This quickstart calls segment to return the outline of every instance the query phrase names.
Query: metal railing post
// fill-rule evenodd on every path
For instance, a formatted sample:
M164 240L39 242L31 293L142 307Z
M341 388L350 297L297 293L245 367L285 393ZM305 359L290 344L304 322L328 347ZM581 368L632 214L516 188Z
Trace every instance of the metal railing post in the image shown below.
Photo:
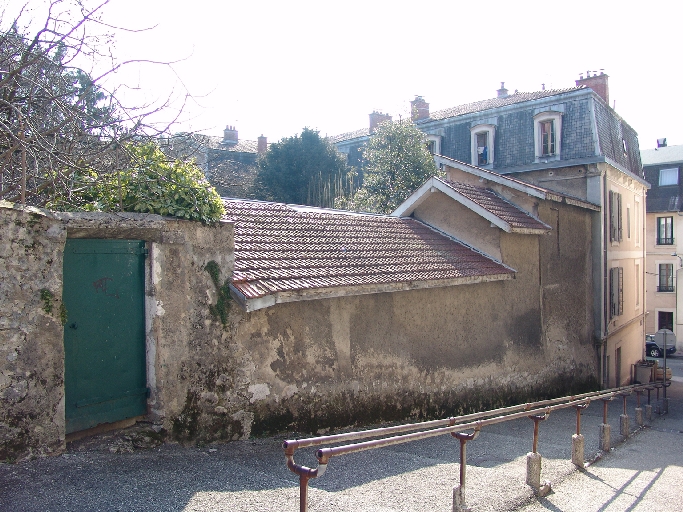
M453 492L453 512L469 512L471 509L466 504L465 490L466 484L466 443L477 438L481 429L476 426L474 432L469 433L463 432L455 432L451 433L452 436L460 441L460 465L459 486L454 487Z
M574 406L576 410L576 433L572 437L572 463L579 468L583 470L585 461L584 454L585 443L584 437L581 433L581 413L589 404L589 402Z
M641 396L643 392L643 388L639 388L635 390L637 398L637 402L635 410L635 421L638 426L643 426L643 411L641 407Z
M542 458L538 451L539 422L548 418L549 414L549 409L543 414L528 416L534 423L533 445L532 452L527 453L527 470L526 481L527 485L531 486L535 493L539 496L545 496L549 494L551 489L551 483L546 480L541 485L541 466Z
M600 426L600 442L599 446L600 450L605 452L609 452L611 445L611 428L608 422L608 402L612 400L612 395L608 396L610 397L600 398L603 402L603 422Z
M620 434L625 437L627 437L630 435L629 422L629 418L627 412L627 398L631 393L631 391L622 391L618 393L623 398L623 412L620 416Z

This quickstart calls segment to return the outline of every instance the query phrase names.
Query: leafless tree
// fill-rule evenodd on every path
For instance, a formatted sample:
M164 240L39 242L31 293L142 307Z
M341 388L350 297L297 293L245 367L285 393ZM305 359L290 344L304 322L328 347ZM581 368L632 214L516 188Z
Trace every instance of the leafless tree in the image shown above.
M45 18L37 29L35 20L27 19L26 5L8 24L0 18L0 27L5 27L0 34L0 199L41 206L57 198L64 203L81 185L80 176L88 175L88 187L92 184L93 176L116 171L126 162L126 143L163 135L172 123L161 126L154 126L150 120L154 114L169 107L170 97L154 103L133 107L120 102L118 89L105 89L104 80L123 66L139 61L116 62L109 49L112 38L123 29L109 25L102 18L102 12L109 0L101 0L92 5L86 0L50 0ZM82 67L87 62L106 63L104 72L85 71Z

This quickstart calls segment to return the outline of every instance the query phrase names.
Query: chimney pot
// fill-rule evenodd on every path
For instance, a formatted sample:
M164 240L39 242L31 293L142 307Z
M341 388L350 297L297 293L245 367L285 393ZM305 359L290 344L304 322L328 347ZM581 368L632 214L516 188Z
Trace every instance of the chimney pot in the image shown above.
M661 139L657 139L657 146L658 148L663 147L667 147L667 139L665 138L659 138Z
M384 122L392 120L392 116L377 111L373 111L369 116L370 124L369 129L370 133L374 133L378 125Z
M223 139L221 143L225 145L236 145L238 142L238 132L234 126L227 125L224 131L224 135Z
M410 102L411 106L411 117L412 121L416 121L429 118L429 103L426 102L422 96L416 95L414 100Z
M609 107L609 99L608 76L604 72L598 75L596 71L591 77L590 71L588 71L585 78L581 77L580 79L575 81L577 87L580 86L584 86L591 89L603 99Z
M501 82L501 87L498 91L497 89L497 97L500 98L506 98L508 95L508 91L504 86L504 82Z
M264 154L267 150L267 137L263 136L263 133L262 135L258 137L257 146L257 150L259 154Z

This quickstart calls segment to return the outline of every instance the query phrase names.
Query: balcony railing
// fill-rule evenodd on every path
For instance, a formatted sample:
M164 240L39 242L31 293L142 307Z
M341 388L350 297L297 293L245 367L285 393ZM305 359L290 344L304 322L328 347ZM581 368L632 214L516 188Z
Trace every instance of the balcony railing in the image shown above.
M658 245L674 245L674 239L673 237L667 238L659 238L658 236L656 243Z
M672 285L660 285L658 286L657 287L657 292L674 292L675 290L674 286Z

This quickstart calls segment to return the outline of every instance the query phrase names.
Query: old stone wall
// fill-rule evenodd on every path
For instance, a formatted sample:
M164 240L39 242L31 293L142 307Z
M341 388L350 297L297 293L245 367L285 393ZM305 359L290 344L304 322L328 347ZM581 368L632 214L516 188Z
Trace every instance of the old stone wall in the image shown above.
M0 460L10 460L61 452L65 443L64 388L64 358L62 294L63 251L67 238L112 238L145 240L150 253L146 266L147 379L150 390L147 418L172 426L172 420L182 415L186 397L192 395L192 378L219 363L226 352L219 342L226 332L217 311L223 284L232 271L233 259L232 224L224 223L211 227L192 222L141 214L53 213L31 209L20 209L6 203L0 206L0 406ZM241 415L236 424L233 429L243 435ZM209 270L213 272L220 286L215 285Z
M12 460L23 456L40 455L58 452L64 448L63 356L63 331L60 317L62 286L62 250L67 235L58 220L38 210L17 210L6 204L0 204L0 460Z

